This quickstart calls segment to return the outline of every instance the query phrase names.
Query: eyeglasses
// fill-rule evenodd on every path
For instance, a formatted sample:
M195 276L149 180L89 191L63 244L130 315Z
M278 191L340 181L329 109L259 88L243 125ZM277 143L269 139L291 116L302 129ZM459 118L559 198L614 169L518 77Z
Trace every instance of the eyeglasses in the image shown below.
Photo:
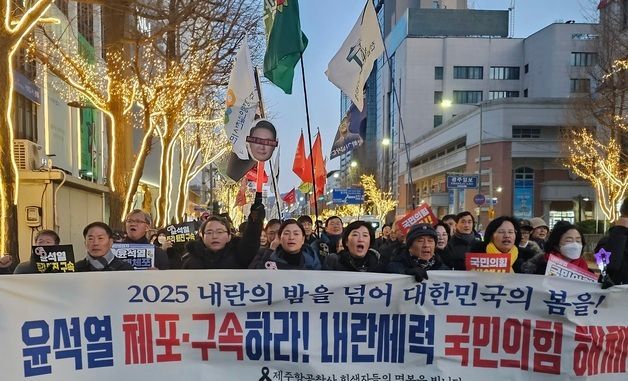
M148 224L148 222L144 220L130 219L126 219L125 222L129 224L140 224L144 223Z
M219 230L215 231L209 230L204 232L204 235L213 236L217 236L222 235L228 233L228 231L224 230Z

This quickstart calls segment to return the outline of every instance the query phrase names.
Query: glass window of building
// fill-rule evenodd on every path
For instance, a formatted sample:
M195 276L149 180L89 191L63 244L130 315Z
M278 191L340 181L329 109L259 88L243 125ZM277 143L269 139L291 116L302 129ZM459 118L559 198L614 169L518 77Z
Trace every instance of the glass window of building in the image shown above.
M483 79L483 66L454 66L454 70L453 79Z

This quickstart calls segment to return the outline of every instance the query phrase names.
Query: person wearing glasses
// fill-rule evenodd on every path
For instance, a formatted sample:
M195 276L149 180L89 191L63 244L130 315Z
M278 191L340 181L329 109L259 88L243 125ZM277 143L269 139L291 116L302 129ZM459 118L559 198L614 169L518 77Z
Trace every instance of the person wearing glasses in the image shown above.
M522 273L521 265L534 256L533 251L526 248L518 247L521 240L520 224L517 219L507 216L501 216L491 221L486 228L484 237L484 241L477 241L470 246L468 252L475 253L484 253L493 254L506 253L510 254L512 272Z
M186 247L187 251L183 256L182 269L246 269L249 265L260 248L260 239L265 212L260 196L252 206L243 235L239 237L233 234L231 223L226 218L218 216L211 216L203 222L199 230L200 239L188 243Z
M150 244L147 234L152 224L152 218L150 214L140 209L133 209L127 216L125 220L125 225L126 237L120 243L137 244ZM155 246L155 267L160 270L166 270L170 268L170 262L167 254L162 248Z

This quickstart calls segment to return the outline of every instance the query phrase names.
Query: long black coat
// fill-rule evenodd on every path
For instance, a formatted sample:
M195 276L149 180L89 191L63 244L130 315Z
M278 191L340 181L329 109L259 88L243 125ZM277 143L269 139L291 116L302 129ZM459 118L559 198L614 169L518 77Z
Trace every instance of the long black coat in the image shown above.
M602 246L606 251L611 252L610 261L608 265L608 273L615 284L628 284L628 228L621 226L615 226L610 229L609 235L605 242Z
M224 248L218 251L213 251L207 248L201 239L187 243L187 253L182 257L183 262L182 269L246 269L249 265L257 253L260 245L260 238L263 224L264 212L263 208L260 210L251 212L245 231L242 237L233 237Z

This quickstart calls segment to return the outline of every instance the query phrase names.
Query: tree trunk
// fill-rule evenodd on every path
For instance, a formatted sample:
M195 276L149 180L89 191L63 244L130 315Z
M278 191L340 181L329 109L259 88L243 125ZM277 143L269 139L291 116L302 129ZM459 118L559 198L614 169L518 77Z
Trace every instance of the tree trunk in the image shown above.
M124 216L124 205L130 178L130 173L133 166L133 133L131 120L125 115L123 80L128 74L123 68L121 59L108 59L106 63L109 76L111 83L109 91L109 107L111 122L108 133L109 156L108 161L108 181L112 191L109 198L110 216L109 222L112 227L119 229L123 228L122 220ZM117 0L102 8L102 13L104 28L104 43L107 53L119 54L122 58L128 56L124 40L126 22L120 22L128 16L125 10L129 2L128 0Z
M154 126L151 121L150 114L149 112L145 112L144 120L144 134L141 147L136 156L126 195L123 213L125 215L130 212L133 204L134 197L137 192L140 180L142 176L147 157L151 151ZM146 210L147 213L152 213L151 209Z
M181 171L178 184L178 193L176 209L175 216L178 222L182 220L185 213L186 206L188 197L187 189L190 181L189 176L190 171L192 167L193 163L190 163L187 157L185 157L185 150L182 143L181 145L180 150L181 159L181 163L180 167Z
M0 46L0 83L4 84L0 98L0 111L2 115L0 119L0 161L0 255L9 254L13 256L15 264L19 259L17 211L16 203L17 199L18 176L13 154L12 106L13 96L13 84L10 48L7 37L1 36L4 41Z
M172 156L174 143L174 138L171 137L172 133L168 131L161 139L162 151L160 157L160 172L159 195L156 201L156 226L165 226L168 222L168 212L170 201L170 184L172 180L171 171ZM165 123L172 123L170 120ZM171 129L167 126L167 130Z

